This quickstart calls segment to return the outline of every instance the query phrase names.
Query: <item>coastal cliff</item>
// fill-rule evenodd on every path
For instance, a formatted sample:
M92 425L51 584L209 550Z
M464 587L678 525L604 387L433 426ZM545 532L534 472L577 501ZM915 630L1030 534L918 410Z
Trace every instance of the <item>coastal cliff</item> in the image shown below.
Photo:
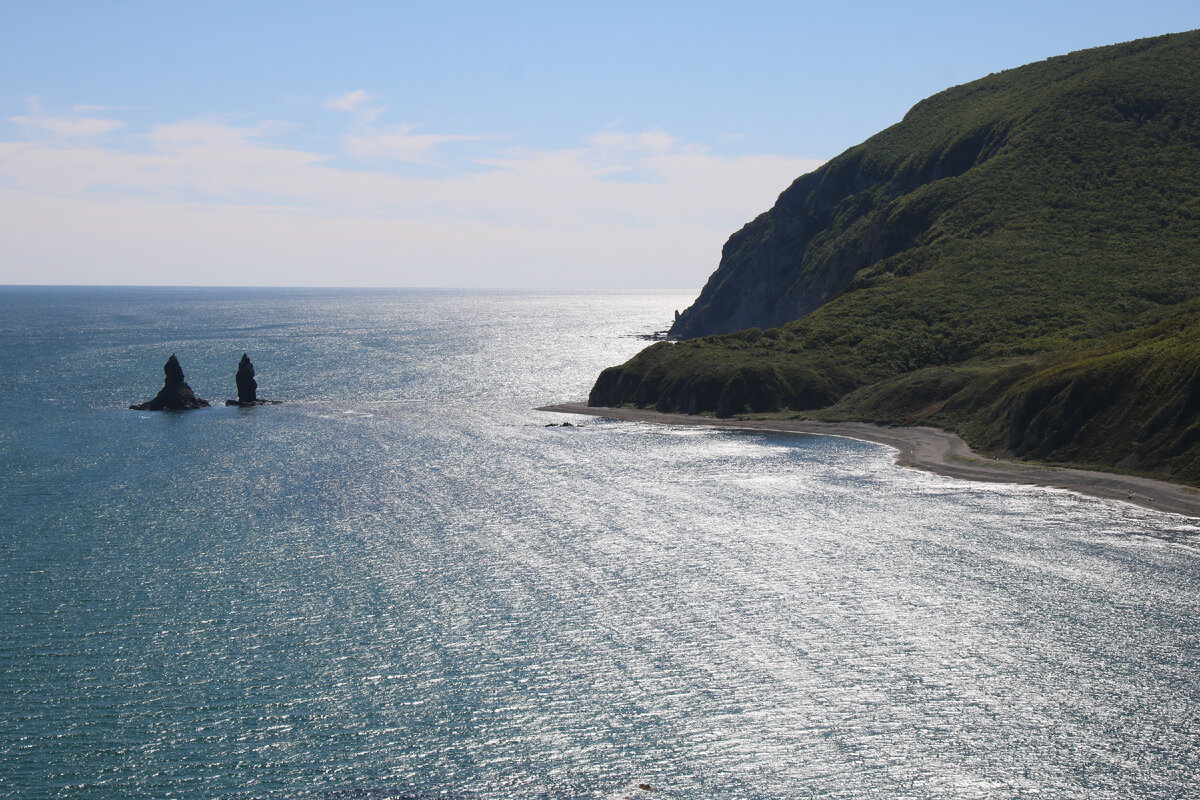
M952 429L986 452L1109 469L1142 470L1194 482L1200 480L1200 86L1200 31L1072 53L954 87L917 104L902 121L795 181L770 209L729 238L716 272L670 330L677 343L659 343L599 376L588 403L729 416L757 414L931 425Z
M931 231L961 192L946 183L937 187L946 193L930 196L927 187L975 168L1004 150L1010 120L985 120L976 129L940 128L930 119L940 112L917 106L900 125L847 152L816 171L802 176L780 195L775 206L739 230L724 245L720 264L694 304L678 315L668 334L676 339L732 332L750 327L773 328L808 314L848 289L858 272L931 241Z

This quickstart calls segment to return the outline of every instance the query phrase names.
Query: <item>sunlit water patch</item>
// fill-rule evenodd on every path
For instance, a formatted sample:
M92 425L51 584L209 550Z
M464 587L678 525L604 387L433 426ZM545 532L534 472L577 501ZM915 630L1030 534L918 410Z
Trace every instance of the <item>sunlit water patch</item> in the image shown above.
M600 368L627 358L688 298L671 295L559 295L197 290L4 290L0 295L0 450L4 479L0 505L0 794L12 797L610 798L975 797L1179 798L1192 793L1200 754L1200 576L1196 525L1182 518L1043 488L974 484L894 467L890 449L845 439L686 429L578 418L579 428L543 427L568 418L532 411L536 405L583 397ZM156 392L165 356L177 352L193 388L212 401L233 395L232 374L243 350L256 361L262 395L288 401L280 406L149 415L124 408Z

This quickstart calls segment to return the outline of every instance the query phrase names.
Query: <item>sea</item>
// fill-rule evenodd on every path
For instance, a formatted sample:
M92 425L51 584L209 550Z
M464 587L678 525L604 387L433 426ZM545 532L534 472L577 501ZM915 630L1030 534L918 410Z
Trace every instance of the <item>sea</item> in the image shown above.
M1200 535L1196 520L1046 488L973 483L895 466L889 447L840 438L674 427L537 412L543 404L583 400L600 369L627 360L692 299L688 294L376 290L8 287L0 289L0 798L317 798L328 800L667 798L1183 798L1200 796ZM210 408L170 414L129 410L158 391L171 353ZM226 407L241 354L251 357L267 407Z

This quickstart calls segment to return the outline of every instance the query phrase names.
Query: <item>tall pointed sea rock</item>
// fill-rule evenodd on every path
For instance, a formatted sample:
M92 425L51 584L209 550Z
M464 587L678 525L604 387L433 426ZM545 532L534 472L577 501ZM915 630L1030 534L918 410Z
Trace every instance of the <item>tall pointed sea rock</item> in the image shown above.
M175 354L172 354L164 365L165 378L163 387L153 399L143 403L131 405L130 408L136 410L184 410L200 408L209 406L208 401L197 397L185 380L181 366Z
M243 407L260 405L277 404L281 401L275 401L263 399L257 396L257 382L255 378L256 373L253 365L249 358L247 353L243 353L235 377L238 395L237 399L226 399L226 405Z
M252 363L248 357L248 354L244 353L240 361L235 378L238 394L238 402L243 405L256 403L257 398L256 394L257 384L255 377L255 371Z

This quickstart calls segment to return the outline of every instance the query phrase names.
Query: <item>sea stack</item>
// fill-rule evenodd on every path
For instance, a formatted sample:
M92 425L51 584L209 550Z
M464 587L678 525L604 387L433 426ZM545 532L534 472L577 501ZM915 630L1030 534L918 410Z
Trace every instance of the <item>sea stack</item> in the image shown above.
M189 385L185 382L183 372L176 355L172 354L164 366L165 379L163 387L153 399L143 403L131 405L130 408L136 410L182 410L195 409L209 406L208 401L197 397Z
M237 388L239 404L253 404L257 399L256 393L257 385L254 367L245 352L240 360L235 379Z
M273 401L257 398L257 383L255 379L255 370L248 354L244 353L239 363L235 379L238 395L237 399L228 399L225 405L243 407L270 404L276 404L280 401Z

